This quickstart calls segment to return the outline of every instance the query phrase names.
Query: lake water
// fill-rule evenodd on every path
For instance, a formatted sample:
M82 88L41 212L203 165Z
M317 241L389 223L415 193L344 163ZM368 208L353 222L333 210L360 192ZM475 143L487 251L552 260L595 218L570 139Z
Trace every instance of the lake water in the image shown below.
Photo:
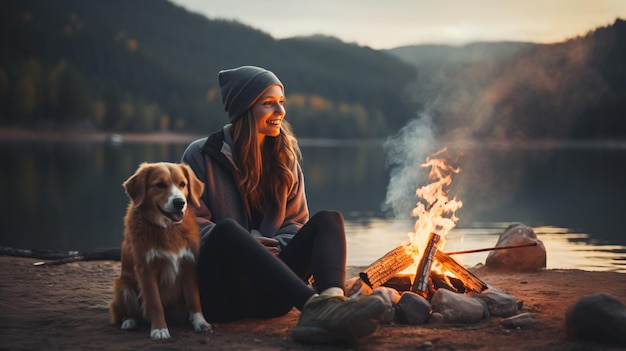
M454 177L451 193L464 203L457 213L457 227L448 234L444 251L452 251L492 247L507 226L516 222L532 226L548 252L547 267L626 272L626 238L621 221L624 207L626 170L626 144L611 142L582 143L496 145L452 145L453 149L463 154L459 162L462 171ZM124 142L120 144L67 140L50 142L0 141L0 214L3 224L0 246L53 250L83 250L119 246L122 239L123 217L128 201L122 185L142 161L179 161L187 143L150 143ZM382 143L324 143L303 140L302 145L307 192L311 212L327 209L338 209L345 215L348 240L348 264L362 266L369 264L406 240L414 222L413 218L392 218L381 210L390 180ZM454 256L469 267L483 262L489 252ZM423 184L416 180L415 187L405 190L412 195Z

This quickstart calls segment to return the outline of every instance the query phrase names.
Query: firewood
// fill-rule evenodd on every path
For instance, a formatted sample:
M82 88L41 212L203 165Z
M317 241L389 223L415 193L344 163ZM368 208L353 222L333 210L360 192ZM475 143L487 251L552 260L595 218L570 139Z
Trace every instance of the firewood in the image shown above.
M434 290L435 291L442 288L458 293L464 293L468 290L460 279L443 274L438 273L433 271L431 271L430 279Z
M429 296L433 294L435 289L432 285L431 269L434 262L440 264L457 278L449 278L447 285L450 290L463 291L472 291L481 292L489 287L477 277L458 263L446 253L436 249L436 243L429 240L429 244L422 257L423 264L421 269L418 265L418 274L407 289L406 277L398 281L394 281L398 273L414 263L414 259L411 253L414 249L410 248L410 243L405 243L393 249L377 260L360 273L358 278L346 289L346 294L350 296L355 294L364 287L373 290L380 286L390 286L405 291L414 289L424 296ZM417 284L419 278L421 282ZM386 284L391 281L391 285Z
M439 235L435 233L431 233L425 249L421 257L416 273L415 279L411 289L412 292L419 294L425 297L428 295L429 276L431 271L433 260L437 251L438 243L440 239Z
M487 284L482 281L472 273L466 269L447 254L444 252L437 250L435 254L434 259L440 264L445 267L445 269L453 273L457 278L461 280L466 288L471 291L480 292L488 288Z
M392 288L400 292L409 291L412 285L413 280L413 276L408 274L397 274L382 285L383 287L387 287Z
M355 282L346 292L348 296L355 294L364 284L373 290L381 286L396 275L399 272L413 264L414 262L413 256L406 251L410 250L406 243L393 249L367 267L364 271L359 274L360 277Z

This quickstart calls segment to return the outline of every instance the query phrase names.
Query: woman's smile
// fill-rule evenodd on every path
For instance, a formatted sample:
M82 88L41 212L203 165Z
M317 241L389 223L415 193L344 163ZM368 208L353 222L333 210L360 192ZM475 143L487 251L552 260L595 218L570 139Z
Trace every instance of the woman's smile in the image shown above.
M282 87L278 85L273 85L267 89L257 101L252 105L252 110L256 120L259 139L259 142L263 140L265 136L275 137L280 134L281 123L285 116L286 112L284 105L285 98L283 92Z

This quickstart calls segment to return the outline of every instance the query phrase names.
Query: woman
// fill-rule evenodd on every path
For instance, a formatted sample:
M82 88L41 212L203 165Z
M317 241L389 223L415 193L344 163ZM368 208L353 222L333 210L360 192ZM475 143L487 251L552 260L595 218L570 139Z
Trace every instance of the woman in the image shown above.
M283 84L271 71L253 65L220 71L218 77L224 108L231 122L208 137L192 142L186 150L181 161L189 164L206 187L202 198L203 206L196 211L201 230L202 243L198 260L199 286L204 316L210 322L232 321L247 318L266 318L284 315L294 307L302 312L292 336L296 341L312 343L346 341L373 333L377 326L376 321L385 308L381 299L372 295L352 300L344 296L346 245L343 218L339 212L322 211L309 218L302 170L300 166L300 151L289 124L285 120L285 100Z

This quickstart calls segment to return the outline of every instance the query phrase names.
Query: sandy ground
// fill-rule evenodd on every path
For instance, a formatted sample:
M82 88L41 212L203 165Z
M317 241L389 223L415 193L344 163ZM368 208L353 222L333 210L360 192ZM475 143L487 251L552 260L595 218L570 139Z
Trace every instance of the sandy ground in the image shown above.
M436 327L399 325L381 325L374 334L350 344L318 346L298 344L291 339L290 332L300 314L295 310L282 317L268 320L249 320L233 323L214 324L215 332L211 334L195 334L188 325L182 322L169 325L172 339L158 342L148 338L149 326L142 326L138 331L123 331L109 323L107 304L112 297L112 281L120 272L120 263L111 261L79 262L55 266L34 266L35 259L0 256L0 350L233 350L484 350L618 350L618 348L598 343L566 340L563 330L565 310L580 297L597 293L608 293L626 302L626 275L612 272L592 272L577 270L547 270L534 273L499 273L476 269L471 270L481 279L491 285L514 295L523 302L523 309L533 315L534 323L528 328L513 330L504 329L499 322L501 318L493 318L477 324L465 325L445 325ZM347 275L355 276L361 269L351 266Z

